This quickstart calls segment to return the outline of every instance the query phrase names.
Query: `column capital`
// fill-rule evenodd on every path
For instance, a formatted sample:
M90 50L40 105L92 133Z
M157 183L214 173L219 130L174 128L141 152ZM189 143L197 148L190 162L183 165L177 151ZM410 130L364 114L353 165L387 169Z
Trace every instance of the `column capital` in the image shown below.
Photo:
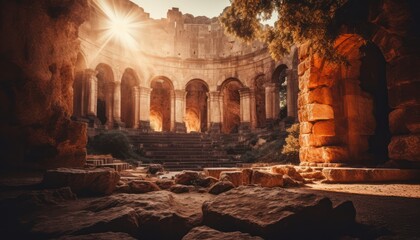
M150 94L152 90L152 88L142 87L138 87L139 91L140 94L143 95L150 95Z
M247 87L243 87L245 88L240 88L239 91L240 97L245 97L250 96L250 92L251 92L249 88Z
M184 98L186 93L186 91L184 90L174 90L174 94L176 98Z

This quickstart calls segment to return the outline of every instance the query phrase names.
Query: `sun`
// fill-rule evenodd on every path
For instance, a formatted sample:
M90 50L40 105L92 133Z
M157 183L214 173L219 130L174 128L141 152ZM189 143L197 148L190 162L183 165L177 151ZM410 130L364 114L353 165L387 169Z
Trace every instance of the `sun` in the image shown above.
M95 8L101 12L103 16L103 20L101 24L102 36L100 36L105 45L112 41L125 50L138 50L139 46L137 36L139 33L142 23L141 21L132 9L126 9L118 5L119 0L111 0L107 1L99 0L94 0L93 3Z

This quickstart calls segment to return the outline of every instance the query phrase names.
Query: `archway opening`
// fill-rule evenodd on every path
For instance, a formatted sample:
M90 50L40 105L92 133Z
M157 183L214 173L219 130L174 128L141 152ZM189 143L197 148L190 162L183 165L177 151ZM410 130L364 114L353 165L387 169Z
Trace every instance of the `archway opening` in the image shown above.
M186 124L187 132L203 132L207 131L208 114L207 111L208 107L207 104L208 95L207 97L208 92L208 88L206 84L201 80L196 79L191 81L187 84L186 89L187 94L186 97L186 112L184 120Z
M362 55L360 70L360 88L371 95L373 102L373 113L375 120L375 126L373 134L368 138L369 146L368 153L374 157L375 163L385 163L388 159L388 144L390 143L391 135L389 125L389 119L388 117L390 110L388 102L388 93L386 75L386 62L379 48L374 44L369 42L359 48Z
M102 125L104 125L113 119L111 117L112 115L112 99L113 93L109 91L109 85L114 83L113 72L110 66L102 63L96 67L98 83L97 94L97 117L100 121Z
M273 73L272 78L272 82L278 85L279 103L278 101L280 111L278 116L274 116L275 118L282 119L286 117L287 117L288 108L287 103L288 94L287 93L288 88L287 85L288 84L287 77L287 66L284 64L280 64L282 65L277 66Z
M240 95L239 90L244 86L239 80L235 79L228 79L222 86L222 90L221 90L223 97L223 116L222 133L237 133L239 130L241 118L240 117Z
M159 116L155 118L162 122L161 123L161 128L156 128L155 131L160 131L167 132L171 131L171 110L173 94L173 87L172 83L169 79L161 77L163 78L157 78L152 81L151 86L152 90L151 95L150 107L151 123L152 125L152 115ZM159 127L159 124L155 125Z
M152 130L158 132L162 132L162 128L163 118L162 113L158 111L152 109L150 112L150 126Z
M126 128L132 128L136 126L135 119L135 113L136 113L135 109L136 103L134 102L138 99L135 99L134 88L139 85L139 81L136 74L133 69L126 69L122 77L121 82L121 119L125 124Z

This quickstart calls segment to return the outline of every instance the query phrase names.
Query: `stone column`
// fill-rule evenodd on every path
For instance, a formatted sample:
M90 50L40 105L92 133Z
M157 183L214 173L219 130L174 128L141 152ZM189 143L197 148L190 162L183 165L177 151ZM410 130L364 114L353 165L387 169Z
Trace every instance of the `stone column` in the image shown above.
M279 88L278 84L274 83L267 83L263 86L265 86L265 95L266 113L266 117L268 125L272 124L278 117L279 111L280 111L279 106Z
M175 117L174 115L175 121L175 132L186 132L186 128L185 123L183 120L184 119L185 107L185 100L186 92L183 90L176 90L174 91L175 103L175 113L174 111Z
M114 102L114 93L115 83L113 82L107 82L105 86L106 89L105 94L106 115L107 121L107 128L111 129L113 126L113 110L114 110L113 106Z
M175 94L174 90L170 92L170 107L170 131L175 131ZM165 123L162 123L162 127L164 124Z
M98 80L96 76L97 72L89 69L90 70L86 70L86 74L88 85L88 96L87 115L89 116L96 117L97 113L97 104L98 84Z
M241 123L240 130L244 131L249 131L251 126L251 114L250 95L250 89L248 88L241 88L240 90L239 88L240 100L240 111Z
M255 89L250 89L250 107L251 121L251 128L254 129L257 127L257 119L256 104Z
M221 123L222 115L220 103L222 98L220 93L219 91L215 91L213 92L209 92L209 113L208 111L210 125L209 130L209 132L220 133L221 127Z
M140 109L139 116L139 129L144 132L148 132L151 130L150 127L150 101L151 93L152 89L150 88L143 87L139 87L139 105Z
M286 98L287 104L287 116L297 121L298 112L297 99L299 90L298 87L297 70L292 69L287 71L287 100Z
M114 102L113 109L113 114L114 126L115 128L119 128L123 126L123 124L121 121L121 82L115 82L114 91L114 99L113 97Z
M132 90L132 100L133 106L131 106L133 110L133 128L138 128L139 126L140 105L139 87L138 86L134 86Z

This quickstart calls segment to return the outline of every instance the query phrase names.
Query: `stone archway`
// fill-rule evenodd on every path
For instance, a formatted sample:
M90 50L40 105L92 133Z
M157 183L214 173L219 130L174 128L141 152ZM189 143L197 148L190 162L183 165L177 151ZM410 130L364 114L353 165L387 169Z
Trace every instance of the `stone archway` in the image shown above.
M110 127L112 127L113 121L113 99L114 79L114 75L112 69L108 64L100 63L96 68L98 82L97 91L97 117L102 125L106 124Z
M236 133L239 131L241 120L240 91L244 86L238 79L233 78L224 81L221 87L221 91L223 104L222 111L223 112L222 117L222 130L221 128L222 133Z
M272 114L273 120L277 119L281 119L287 117L288 107L288 103L287 99L289 95L287 84L288 86L287 71L287 66L284 64L280 64L274 69L272 76L272 84L275 88L275 93L273 94L278 94L278 96L272 96L266 95L268 99L273 98L270 105L275 105L268 108L269 109L274 109ZM265 91L268 93L270 91ZM265 89L268 90L269 88Z
M186 124L187 132L192 132L190 131L199 132L203 132L207 131L208 115L208 102L207 104L209 90L207 84L203 80L195 79L188 82L186 86L186 111L184 119Z
M172 115L174 96L174 88L172 82L168 78L164 77L158 77L152 80L151 84L152 92L151 90L150 111L150 122L151 128L155 131L159 131L168 132L172 130Z
M329 162L374 165L385 162L388 158L387 149L390 139L388 116L389 111L386 75L386 62L378 47L356 34L343 34L336 41L336 48L339 53L346 57L348 64L335 64L315 56L310 60L313 64L304 72L300 73L299 118L301 122L301 133L300 137L301 149L301 161L331 163Z
M139 95L138 91L139 81L138 77L135 71L131 68L127 68L124 72L122 76L121 83L121 119L125 124L126 128L137 128L138 124L139 104Z

